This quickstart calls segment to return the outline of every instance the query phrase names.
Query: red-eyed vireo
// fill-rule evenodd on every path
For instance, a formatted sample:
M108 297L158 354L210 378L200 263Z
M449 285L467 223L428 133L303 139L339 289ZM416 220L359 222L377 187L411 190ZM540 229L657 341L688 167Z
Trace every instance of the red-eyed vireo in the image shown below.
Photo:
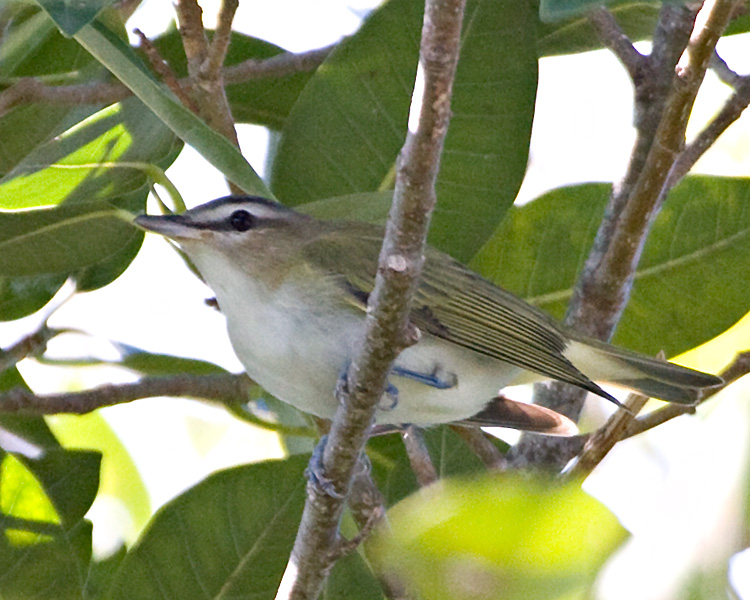
M369 292L373 289L384 229L367 223L321 221L268 200L255 197L225 197L176 215L137 217L134 224L172 239L185 252L215 294L226 321L231 342L248 375L274 396L314 415L331 419L338 405L334 393L339 379L345 372L362 337ZM390 385L376 413L377 424L438 424L475 418L475 422L558 433L567 429L567 419L542 425L516 418L517 405L507 402L494 414L490 404L504 386L546 379L566 381L611 400L615 400L593 381L617 384L665 401L693 404L701 389L721 384L718 377L624 350L568 331L543 312L486 280L442 252L428 248L418 291L412 302L411 321L422 333L419 342L401 352L391 372ZM540 408L537 417L557 414Z

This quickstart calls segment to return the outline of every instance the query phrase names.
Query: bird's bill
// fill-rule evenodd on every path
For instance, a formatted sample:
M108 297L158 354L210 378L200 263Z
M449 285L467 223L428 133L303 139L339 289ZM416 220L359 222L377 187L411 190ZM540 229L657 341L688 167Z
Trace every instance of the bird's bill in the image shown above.
M132 222L138 227L146 231L156 233L177 241L187 239L197 239L201 237L202 230L189 222L188 219L181 215L166 215L162 216L140 215Z

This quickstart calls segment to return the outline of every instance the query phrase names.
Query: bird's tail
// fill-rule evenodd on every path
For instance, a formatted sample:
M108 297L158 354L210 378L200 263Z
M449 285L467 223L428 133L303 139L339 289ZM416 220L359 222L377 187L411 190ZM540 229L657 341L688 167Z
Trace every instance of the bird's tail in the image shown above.
M702 390L722 385L723 381L720 377L677 365L666 361L630 351L588 338L573 338L564 353L567 359L577 368L593 381L607 382L633 390L647 396L666 401L684 404L693 404L697 402Z

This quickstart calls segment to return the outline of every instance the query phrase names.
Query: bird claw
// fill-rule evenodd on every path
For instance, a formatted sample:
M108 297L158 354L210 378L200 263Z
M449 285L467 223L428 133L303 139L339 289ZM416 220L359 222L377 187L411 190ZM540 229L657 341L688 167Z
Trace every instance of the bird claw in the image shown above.
M345 496L337 491L332 481L324 475L323 457L328 437L327 435L323 435L314 449L307 467L305 471L305 475L310 485L317 489L320 493L335 499L343 499Z

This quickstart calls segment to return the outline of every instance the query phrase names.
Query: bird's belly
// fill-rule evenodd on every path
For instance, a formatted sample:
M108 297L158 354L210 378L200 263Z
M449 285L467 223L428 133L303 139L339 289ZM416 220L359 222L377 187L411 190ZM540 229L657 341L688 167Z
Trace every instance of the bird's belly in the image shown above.
M447 380L453 375L457 376L455 386L445 389L439 389L407 377L392 375L390 381L399 391L399 402L393 410L384 410L387 405L385 400L375 414L377 422L383 424L413 423L420 425L429 425L463 420L480 412L498 393L500 389L512 383L522 369L425 334L418 344L405 350L396 361L396 366L409 371L425 374L435 373L437 377Z
M296 318L288 306L276 307L271 303L237 315L226 312L228 333L234 349L249 376L271 394L303 411L325 418L332 418L338 405L335 395L337 382L350 363L364 327L364 317L353 314L328 318L312 318L309 307ZM518 376L521 369L425 334L418 343L402 352L395 362L398 368L423 375L456 376L455 385L447 389L440 389L408 377L392 374L388 380L399 391L395 407L391 396L385 396L376 410L376 421L381 424L411 423L428 425L461 420L475 415L505 386Z

